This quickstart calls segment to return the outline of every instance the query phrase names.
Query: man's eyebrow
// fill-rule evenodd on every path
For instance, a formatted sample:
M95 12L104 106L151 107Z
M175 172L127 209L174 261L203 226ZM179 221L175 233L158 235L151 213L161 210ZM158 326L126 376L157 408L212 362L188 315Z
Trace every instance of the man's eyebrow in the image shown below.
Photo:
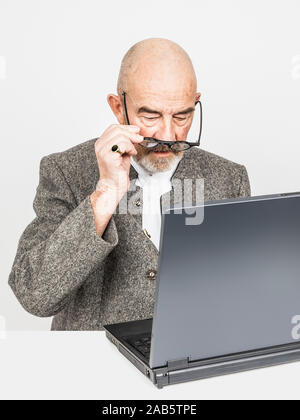
M145 113L156 114L161 116L163 114L159 111L155 110L153 110L145 106L143 106L139 108L137 112L138 114ZM187 114L195 111L195 107L190 107L186 109L178 112L172 115L182 115Z
M181 115L190 114L190 113L195 111L195 107L193 106L189 107L191 108L184 109L183 111L175 112L177 113L173 115Z
M148 114L155 114L162 115L161 112L157 111L156 111L153 109L151 109L145 106L142 106L142 107L138 109L138 114L143 114L141 113L146 112Z

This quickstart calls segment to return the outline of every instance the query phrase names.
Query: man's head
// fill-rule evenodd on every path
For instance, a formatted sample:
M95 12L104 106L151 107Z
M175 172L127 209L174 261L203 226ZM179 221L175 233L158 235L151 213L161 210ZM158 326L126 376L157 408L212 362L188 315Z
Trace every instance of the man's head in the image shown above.
M169 40L161 38L151 38L139 42L130 48L123 58L119 75L117 89L118 95L108 94L107 99L109 104L120 124L126 124L122 92L126 92L126 102L130 124L140 127L140 134L146 137L154 137L158 139L170 141L181 140L186 140L193 118L193 112L183 113L193 107L200 97L200 93L197 93L197 82L195 72L191 60L185 51L177 44ZM135 159L146 169L151 172L168 170L174 162L180 161L184 152L175 152L163 145L158 146L154 151L148 150L141 145L135 144L137 152Z

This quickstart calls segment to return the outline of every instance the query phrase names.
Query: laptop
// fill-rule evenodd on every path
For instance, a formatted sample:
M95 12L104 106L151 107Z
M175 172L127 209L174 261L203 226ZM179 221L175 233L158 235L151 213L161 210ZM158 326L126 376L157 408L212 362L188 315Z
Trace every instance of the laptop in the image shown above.
M300 360L300 192L288 193L221 200L207 201L202 204L204 218L201 224L186 224L186 208L180 213L176 207L170 207L162 216L161 237L153 318L113 324L104 326L107 338L116 345L119 351L159 388L172 384Z

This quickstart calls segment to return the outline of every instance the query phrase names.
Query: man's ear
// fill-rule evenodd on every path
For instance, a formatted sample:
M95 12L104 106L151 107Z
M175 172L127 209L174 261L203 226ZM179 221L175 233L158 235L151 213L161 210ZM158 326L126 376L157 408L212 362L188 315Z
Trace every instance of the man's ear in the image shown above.
M120 97L116 95L112 94L108 94L107 97L107 101L110 107L117 119L119 123L120 124L124 124L124 117L122 103Z
M197 92L195 98L195 102L198 102L200 100L201 94L200 92Z

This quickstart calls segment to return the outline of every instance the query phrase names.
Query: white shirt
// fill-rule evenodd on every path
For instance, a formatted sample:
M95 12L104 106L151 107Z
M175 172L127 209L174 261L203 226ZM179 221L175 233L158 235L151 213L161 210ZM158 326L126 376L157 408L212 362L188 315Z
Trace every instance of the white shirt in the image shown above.
M161 195L171 190L172 187L171 182L171 178L178 164L177 160L169 171L150 173L135 161L131 155L131 164L138 173L138 177L135 183L143 189L143 202L142 225L143 229L146 229L153 243L159 251L161 219L160 199Z

